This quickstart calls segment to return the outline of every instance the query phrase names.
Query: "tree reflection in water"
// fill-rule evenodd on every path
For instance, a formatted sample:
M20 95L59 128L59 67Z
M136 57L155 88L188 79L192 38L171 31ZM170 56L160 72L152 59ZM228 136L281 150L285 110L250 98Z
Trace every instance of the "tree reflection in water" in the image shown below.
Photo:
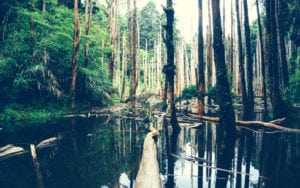
M209 187L259 187L276 188L285 187L292 188L297 187L300 176L300 135L288 133L273 133L254 132L240 127L239 136L236 142L223 132L217 124L204 121L202 126L197 129L193 129L183 124L180 133L171 132L168 127L168 121L162 118L152 120L153 125L161 132L158 138L158 157L161 176L165 187ZM40 125L33 127L25 126L14 131L3 128L1 132L0 146L12 143L17 146L26 147L33 143L38 143L43 140L61 135L58 143L54 146L37 150L38 160L45 187L91 187L134 187L135 178L142 152L143 142L149 125L129 119L92 119L80 119L63 119L52 124ZM36 174L30 154L26 153L21 155L0 161L0 188L18 187L20 185L25 188L33 188L38 187L36 181Z

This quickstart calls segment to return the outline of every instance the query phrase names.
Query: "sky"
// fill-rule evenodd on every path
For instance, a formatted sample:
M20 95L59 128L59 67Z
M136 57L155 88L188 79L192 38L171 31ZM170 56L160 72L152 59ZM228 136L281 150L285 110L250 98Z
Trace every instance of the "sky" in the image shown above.
M197 33L198 23L198 0L173 0L173 4L175 12L176 22L176 26L179 30L186 42L190 42ZM223 6L223 2L226 2L225 7L225 26L226 24L225 31L226 35L229 35L231 20L230 21L231 0L221 0L220 0L221 14L222 16ZM203 6L203 33L205 38L206 28L208 24L208 1L212 0L202 0ZM257 16L255 4L255 0L248 0L249 17L250 23L258 18ZM166 0L152 0L156 3L158 11L163 13L162 6L166 6ZM126 13L126 4L127 0L119 0L120 6L118 7L122 10L119 11ZM144 5L145 6L150 0L137 0L137 6L140 11ZM233 4L234 8L235 11L235 4ZM106 1L104 0L98 0L101 1ZM232 0L234 2L236 0Z
M176 26L180 31L186 41L188 43L197 32L198 24L198 0L173 0L173 4L175 12L176 22ZM225 33L228 35L231 22L230 17L231 2L230 0L220 0L221 14L222 16L222 9L224 1L226 2L225 7ZM208 24L208 1L212 0L202 0L203 12L203 32L205 36L206 31L206 27ZM248 0L249 16L250 23L256 19L257 19L255 3L255 0ZM166 0L153 0L157 5L158 9L162 10L161 5L166 5ZM140 6L147 3L149 0L138 0ZM235 6L234 9L235 11Z

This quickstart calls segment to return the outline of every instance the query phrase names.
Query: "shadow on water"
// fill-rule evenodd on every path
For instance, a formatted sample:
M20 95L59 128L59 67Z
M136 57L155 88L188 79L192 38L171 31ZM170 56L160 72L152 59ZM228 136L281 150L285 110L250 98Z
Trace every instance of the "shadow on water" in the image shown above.
M113 119L109 118L98 119L88 118L77 118L73 119L65 119L40 125L20 127L14 130L11 128L15 125L9 125L0 131L0 147L10 144L22 147L29 152L4 159L0 159L0 188L20 188L48 187L52 188L79 187L133 187L141 158L143 143L149 124L128 119L120 118ZM275 188L286 187L291 188L298 187L300 176L300 135L288 133L254 131L240 127L238 139L233 139L220 128L217 123L203 122L202 126L195 129L188 124L181 124L181 132L173 132L169 123L163 116L152 118L150 124L159 130L160 135L157 142L159 167L162 182L165 187L177 187L181 188L196 187L203 188L226 187L260 187ZM30 144L36 145L41 141L53 137L59 138L57 143L48 147L36 149L38 168L34 165L30 150Z

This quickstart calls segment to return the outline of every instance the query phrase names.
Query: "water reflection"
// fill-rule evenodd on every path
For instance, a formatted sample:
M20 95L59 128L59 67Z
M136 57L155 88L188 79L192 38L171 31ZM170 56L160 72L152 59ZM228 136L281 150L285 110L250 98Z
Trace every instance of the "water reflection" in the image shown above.
M37 155L39 166L39 175L34 167L31 156L29 152L0 161L0 187L20 187L31 188L38 187L37 175L41 176L44 187L75 187L134 187L134 183L142 153L143 142L149 125L128 119L111 119L66 119L50 124L20 128L14 131L4 128L1 132L0 147L9 144L22 147L26 150L30 151L29 144L36 144L50 137L60 137L59 141L54 145L37 150ZM184 125L179 133L172 132L168 121L161 117L153 119L150 123L159 130L160 134L157 144L158 150L158 156L161 178L165 187L206 187L210 188L217 187L265 187L269 188L278 187L297 187L300 176L300 136L295 134L281 133L271 133L255 132L241 128L237 140L232 140L225 135L217 124L204 121L202 126L196 129L189 128L189 125Z

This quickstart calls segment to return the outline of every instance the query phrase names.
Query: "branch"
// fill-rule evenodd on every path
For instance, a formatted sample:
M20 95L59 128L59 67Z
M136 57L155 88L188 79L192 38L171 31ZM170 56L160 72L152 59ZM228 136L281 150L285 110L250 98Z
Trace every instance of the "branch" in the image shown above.
M255 121L248 121L236 120L235 122L238 126L242 125L251 126L260 126L273 129L280 130L286 132L288 132L300 134L300 129L289 128L278 125L277 125L274 123L280 124L278 123L283 123L285 120L285 118L280 118L282 119L277 119L269 122ZM219 122L219 117L209 117L192 114L189 114L189 116L196 119L200 119L208 121Z

